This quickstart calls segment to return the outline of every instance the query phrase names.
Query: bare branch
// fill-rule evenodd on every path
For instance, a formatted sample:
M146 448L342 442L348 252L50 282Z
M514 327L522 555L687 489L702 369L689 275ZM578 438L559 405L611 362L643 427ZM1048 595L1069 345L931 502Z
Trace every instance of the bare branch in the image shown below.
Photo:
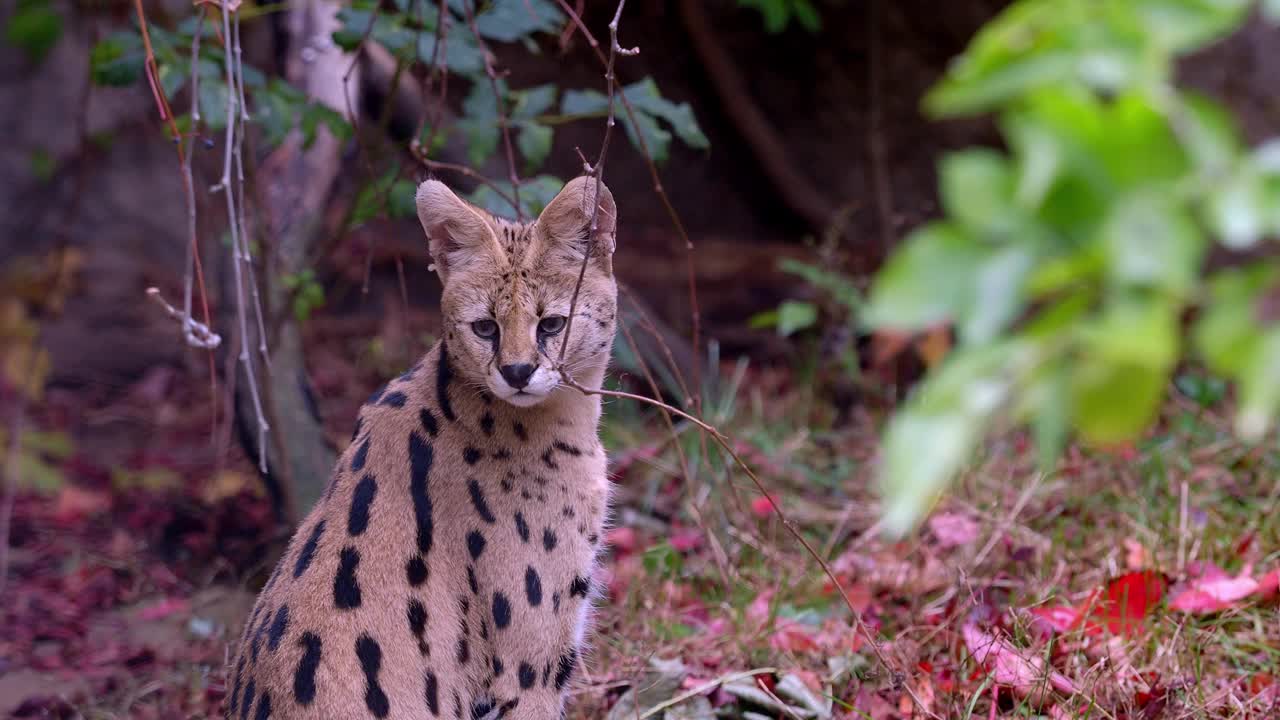
M146 291L147 296L163 308L169 316L180 321L183 328L184 338L188 345L195 348L211 350L221 345L221 337L210 329L208 325L195 321L187 311L180 310L169 304L163 297L159 289L155 287L149 287Z
M509 177L512 187L511 191L518 221L524 222L524 212L519 200L520 179L517 172L514 152L511 140L510 128L503 96L499 87L497 74L493 64L494 57L479 31L476 22L473 0L464 0L464 8L469 26L480 49L489 83L494 97L498 120L508 164Z
M246 297L257 297L257 291L246 288L243 265L248 264L247 239L243 237L243 172L240 160L243 129L242 118L248 117L244 111L237 112L241 96L236 68L237 36L232 34L231 15L228 5L231 0L221 0L221 9L224 38L229 45L224 55L228 94L223 172L220 181L211 191L222 192L226 200L226 210L231 235L236 296L236 312L241 340L239 358L244 368L258 424L259 436L259 468L263 473L267 473L266 456L266 437L269 427L264 411L249 347L250 338L247 318ZM240 188L232 188L232 168L236 170ZM242 208L237 211L237 199Z

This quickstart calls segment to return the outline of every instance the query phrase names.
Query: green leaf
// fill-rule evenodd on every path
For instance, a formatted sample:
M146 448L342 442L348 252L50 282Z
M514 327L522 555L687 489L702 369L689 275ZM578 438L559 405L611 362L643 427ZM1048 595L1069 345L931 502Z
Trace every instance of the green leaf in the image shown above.
M968 302L957 329L962 342L966 344L981 344L995 339L1016 318L1023 308L1023 289L1027 278L1035 263L1036 255L1031 247L1025 244L1005 246L980 262L976 269L973 296Z
M666 162L671 133L664 129L659 120L669 125L686 145L699 149L709 148L709 141L699 127L688 103L675 104L661 97L653 80L647 77L621 90L635 110L635 123L625 111L620 100L616 100L615 115L622 124L634 146L641 148L641 136L656 163ZM607 115L608 96L595 90L569 90L563 94L561 109L563 115L592 117Z
M1043 473L1053 468L1065 447L1069 435L1072 404L1068 371L1064 363L1050 363L1038 377L1034 385L1028 390L1027 395L1034 397L1034 404L1032 427L1039 468Z
M388 198L388 215L393 218L410 218L416 216L416 185L410 180L396 179L391 186Z
M1009 228L1012 202L1014 180L1006 158L996 151L978 148L947 154L942 160L940 170L940 192L943 206L948 214L976 233L996 233Z
M882 521L886 533L901 538L915 528L929 512L970 454L978 438L979 426L963 412L927 413L904 409L893 416L883 441L883 469L881 473L881 491L884 498Z
M1239 403L1235 423L1236 432L1246 441L1255 442L1260 441L1270 427L1280 409L1280 328L1273 328L1262 336L1243 363L1239 380Z
M842 274L790 258L784 258L779 261L779 268L784 271L799 276L812 286L828 294L839 303L852 312L859 312L863 305L862 297L852 279Z
M450 71L466 75L477 76L484 71L483 57L478 44L470 33L451 32L444 43L445 53L444 58L437 58L438 63L441 59ZM433 33L422 32L417 37L417 57L422 63L429 64L436 55L435 48L435 37ZM482 76L474 78L487 86L487 82Z
M972 293L974 273L987 254L957 227L948 223L934 222L914 231L891 256L874 280L865 319L869 326L876 328L891 328L908 331L924 329L955 316L958 310L968 303Z
M5 29L5 37L9 43L22 49L32 61L39 63L57 43L63 33L63 20L61 15L53 8L48 0L20 0L17 4L17 9L10 17Z
M139 35L132 32L117 32L98 42L90 52L91 75L94 83L101 86L120 87L132 85L143 76L145 56Z
M226 83L205 81L199 84L198 92L201 118L209 130L218 130L226 128L228 105L230 99Z
M1217 235L1222 245L1233 250L1243 250L1254 246L1266 231L1268 209L1266 190L1262 179L1249 166L1241 168L1224 182L1211 189L1208 197L1206 211L1209 226Z
M532 120L546 113L554 106L558 89L555 84L546 84L520 90L513 93L514 101L510 117L514 120Z
M519 132L517 136L517 145L526 162L526 166L529 170L533 170L541 166L550 152L553 138L553 127L528 122L520 125Z
M1112 281L1121 285L1155 287L1177 294L1189 293L1198 276L1199 264L1205 248L1205 241L1191 215L1169 195L1153 192L1145 192L1121 198L1113 208L1101 231L1101 240L1107 256L1107 267Z
M1239 376L1252 356L1259 338L1255 309L1262 293L1280 283L1280 267L1261 263L1249 267L1224 270L1215 274L1208 283L1208 298L1192 330L1192 340L1197 351L1211 371L1226 376Z
M493 0L488 9L476 16L475 21L477 31L485 37L502 42L513 42L537 32L549 33L557 31L565 17L552 1L546 0Z
M799 331L807 329L815 325L818 317L817 307L811 303L799 301L787 300L780 304L777 311L777 317L776 328L779 335L787 337Z
M458 127L467 139L467 157L473 165L482 165L498 148L498 142L501 138L501 131L498 125L498 104L488 83L477 82L471 84L471 90L462 104L462 117L458 121ZM499 83L498 90L506 95L505 83Z
M710 142L699 127L690 105L686 102L676 104L662 97L656 83L650 76L624 88L623 92L635 109L666 121L684 143L690 147L697 149L706 149L710 147Z
M1085 355L1077 359L1072 371L1073 421L1074 427L1087 441L1107 445L1132 440L1154 420L1168 379L1168 372L1145 365L1115 364Z
M1104 307L1098 318L1080 327L1078 333L1083 346L1083 351L1091 360L1108 364L1124 364L1164 371L1172 368L1179 356L1179 304L1161 296L1133 296L1114 299Z
M523 180L520 186L519 199L526 218L536 217L563 187L564 182L550 175L539 175L535 177ZM515 209L509 201L488 185L482 185L467 198L476 205L500 216L511 217L516 216ZM512 195L510 183L505 181L494 181L500 190L508 196Z

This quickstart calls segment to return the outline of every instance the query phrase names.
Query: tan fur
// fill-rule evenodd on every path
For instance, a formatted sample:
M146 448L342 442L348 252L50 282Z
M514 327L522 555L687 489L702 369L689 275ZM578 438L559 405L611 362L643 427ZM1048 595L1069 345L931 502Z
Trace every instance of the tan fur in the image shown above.
M597 438L600 400L564 386L555 368L566 332L547 337L538 332L540 318L567 314L583 257L596 187L593 179L572 180L534 223L519 224L492 216L462 201L436 180L423 183L417 194L419 213L442 281L443 339L411 370L370 398L324 496L300 526L247 622L228 669L228 717L241 718L497 718L551 720L558 718L587 633L595 567L609 499L605 454ZM617 219L612 197L602 188L596 243L591 253L564 358L574 380L588 387L600 386L615 329L616 289L610 266ZM505 380L500 368L517 362L536 366L523 395ZM472 323L491 318L499 327L497 342L477 336Z

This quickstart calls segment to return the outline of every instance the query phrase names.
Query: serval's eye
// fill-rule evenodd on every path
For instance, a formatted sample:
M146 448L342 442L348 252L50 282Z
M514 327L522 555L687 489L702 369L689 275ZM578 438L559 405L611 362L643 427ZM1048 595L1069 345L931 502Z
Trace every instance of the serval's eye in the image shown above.
M484 319L473 322L471 325L473 332L482 339L492 339L498 335L499 328L496 322L490 319Z
M540 334L547 335L555 335L562 331L566 324L566 317L557 315L552 315L543 318L538 325L538 330Z

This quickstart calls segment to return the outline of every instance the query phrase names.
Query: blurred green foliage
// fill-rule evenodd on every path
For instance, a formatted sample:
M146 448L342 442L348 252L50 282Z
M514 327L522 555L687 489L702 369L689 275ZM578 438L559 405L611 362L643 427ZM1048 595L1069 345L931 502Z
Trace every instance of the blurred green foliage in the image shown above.
M1046 464L1056 459L1071 433L1104 446L1133 440L1155 420L1176 366L1188 356L1235 384L1236 432L1247 441L1262 440L1280 408L1280 265L1274 257L1208 273L1203 262L1214 244L1241 251L1280 236L1280 139L1249 148L1228 109L1175 85L1175 61L1240 29L1254 7L1250 0L1019 0L986 25L923 103L935 117L995 112L1007 151L973 148L949 154L939 165L944 218L919 228L902 243L875 279L863 319L873 328L917 332L946 322L955 326L957 347L892 420L885 435L882 474L887 530L901 534L917 525L990 427L999 422L1030 425ZM1280 1L1262 7L1273 22L1280 13Z
M5 28L5 40L14 46L22 49L30 59L37 63L43 60L48 53L63 35L63 19L49 0L19 0L14 12L9 18Z
M793 20L809 32L816 33L821 29L821 17L811 0L737 0L740 7L753 8L761 14L766 30L772 34L780 33L788 27Z

